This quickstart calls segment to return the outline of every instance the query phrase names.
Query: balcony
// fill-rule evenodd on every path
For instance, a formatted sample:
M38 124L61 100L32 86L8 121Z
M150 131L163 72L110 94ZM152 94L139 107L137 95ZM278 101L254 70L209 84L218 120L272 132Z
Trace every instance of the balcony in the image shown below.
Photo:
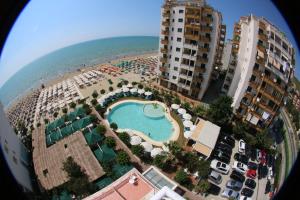
M278 105L280 106L281 105L281 101L276 98L271 94L267 91L263 89L261 91L262 95L268 99L273 101L274 102Z
M166 54L168 51L168 49L166 48L160 48L161 53L162 53Z
M198 56L197 58L197 62L201 63L202 64L206 64L208 62L208 58L205 58L201 56Z
M259 33L258 36L259 39L265 42L269 41L268 40L267 36L265 36L267 35L263 33Z
M258 102L258 103L255 104L257 105L262 109L267 112L273 115L274 115L277 113L271 109L273 108L271 108L265 104L263 103Z
M161 42L161 44L166 45L168 45L168 40L166 39L162 39Z
M201 25L201 31L205 33L210 33L212 31L212 27L204 25Z
M184 48L192 49L193 50L197 50L198 49L198 45L188 44L189 43L184 43Z
M211 39L210 37L202 36L201 35L200 40L201 42L208 43L212 40Z
M208 14L213 14L213 9L209 7L204 7L202 11L203 13L207 15Z
M167 58L165 57L161 57L160 60L162 63L166 63L167 62Z
M164 10L162 15L164 16L162 17L167 17L165 18L170 17L170 10Z
M199 45L198 49L200 53L207 53L211 50L210 49L209 47L200 47Z
M164 21L162 23L163 26L170 26L170 21L168 20Z
M237 54L239 50L239 44L233 44L232 48L232 52L233 54Z
M199 35L195 35L191 33L185 33L185 36L183 36L187 39L192 40L196 40L196 42L199 38Z
M168 77L164 75L160 75L159 78L163 80L169 80L169 77Z
M199 23L195 23L191 22L192 23L187 23L186 22L185 27L188 28L196 30L194 29L199 30L200 30L200 24Z
M262 22L260 20L259 24L259 28L263 29L261 30L266 30L266 25Z
M191 53L184 53L181 55L183 56L181 57L186 59L195 61L197 58L196 54L194 55L189 54Z
M265 53L266 51L266 47L262 44L258 43L257 46L257 48L261 51Z
M245 95L245 97L251 101L252 101L253 97L254 97L250 92L246 92Z
M158 69L162 72L166 72L167 70L167 68L165 67L161 67Z
M264 76L263 80L267 83L271 85L272 86L282 94L284 95L285 93L285 88L282 86L278 84L268 76Z
M211 17L203 16L201 20L202 22L207 23L209 24L213 22L213 18Z
M205 73L206 72L206 68L205 67L197 66L196 65L194 72Z
M169 30L162 30L161 33L163 35L169 35Z
M259 87L259 83L253 81L249 81L249 85L253 88L257 89Z
M226 25L221 25L221 33L224 34L226 33Z
M257 56L256 59L256 61L259 65L264 66L265 66L265 59L259 56Z
M263 72L258 71L260 70L256 68L253 68L253 75L255 75L257 77L261 77L262 73Z

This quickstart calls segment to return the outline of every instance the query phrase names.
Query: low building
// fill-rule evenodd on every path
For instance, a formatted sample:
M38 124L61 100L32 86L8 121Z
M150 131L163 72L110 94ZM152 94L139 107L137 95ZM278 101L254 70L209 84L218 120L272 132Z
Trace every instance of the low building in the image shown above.
M189 138L190 140L189 142L193 143L193 149L202 155L207 158L209 158L211 154L214 149L220 133L220 127L216 125L209 121L204 120L200 118L198 118L196 127Z

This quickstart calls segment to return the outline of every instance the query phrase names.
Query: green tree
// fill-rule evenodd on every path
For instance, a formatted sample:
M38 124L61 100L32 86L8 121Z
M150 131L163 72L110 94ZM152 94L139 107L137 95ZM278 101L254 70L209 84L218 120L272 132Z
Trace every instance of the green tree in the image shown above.
M119 151L117 154L117 157L116 158L117 162L121 165L126 165L130 163L130 158L126 152L122 150L123 151Z
M130 137L127 132L120 132L122 133L118 133L118 137L128 146L130 146Z
M246 123L240 121L236 121L235 125L233 127L232 131L236 139L244 139L246 137L246 133L248 133L249 128Z
M180 158L182 154L182 149L179 144L175 141L171 141L167 144L167 148L168 147L170 151L175 157Z
M268 133L268 129L264 129L261 133L257 133L255 139L256 137L256 147L260 149L265 149L269 150L273 142L271 138L269 137Z
M143 85L142 84L138 84L138 88L141 89L143 88Z
M204 177L206 178L208 176L210 168L210 162L206 160L199 160L197 165L195 166L197 166L198 176L200 177Z
M110 148L115 148L116 144L116 142L114 138L110 136L109 136L107 137L106 137L104 142L105 142L106 145Z
M56 118L58 116L58 112L54 112L53 116Z
M131 148L132 153L138 156L138 157L142 157L144 153L144 147L140 145L133 145Z
M164 97L164 102L169 106L172 102L172 96L169 94L165 94Z
M37 127L40 127L41 123L39 121L37 124Z
M100 92L102 95L105 94L105 90L103 89L101 89Z
M96 132L102 135L104 135L106 132L106 127L105 126L100 124L100 126L99 124L96 128Z
M217 124L221 126L226 125L228 125L232 116L233 112L233 110L231 106L232 102L232 98L227 96L221 96L215 101L211 104L209 109L208 110L207 115L210 120Z
M175 104L179 104L177 105L181 104L181 100L177 97L175 99L174 97L173 103Z
M98 122L98 119L96 115L93 114L89 116L91 117L90 120L91 118L91 122L96 123Z
M97 98L99 94L98 93L95 89L92 94L92 96L94 99Z
M133 86L137 85L137 83L138 82L134 81L132 83Z
M116 123L112 122L110 125L110 129L111 127L115 132L118 128L118 125Z
M70 108L74 108L73 109L76 107L76 103L74 102L72 102L69 104Z
M68 110L66 107L62 109L62 111L65 115L68 111Z
M109 89L110 93L111 92L114 90L113 87L110 86Z
M207 110L201 105L197 105L199 106L194 107L193 112L197 115L201 117L206 116Z
M44 121L45 124L48 124L49 123L49 119L45 118Z
M128 80L127 80L125 80L123 81L126 86L129 82Z
M92 111L89 105L87 104L83 104L82 108L83 108L86 114L89 115Z
M197 185L196 185L194 189L195 191L195 192L199 193L200 192L202 194L207 193L207 192L210 188L210 183L207 181L209 180L203 179L199 181Z
M187 173L185 172L181 169L177 171L175 176L174 179L176 181L180 184L184 185L188 184L188 183L190 180Z
M183 103L182 107L187 110L191 110L191 108L190 103L186 102L184 103Z
M122 87L122 83L120 81L117 85L118 88L121 88Z
M153 164L159 168L164 169L165 169L165 162L167 157L164 155L156 155L153 160Z
M189 168L187 169L191 172L195 172L197 169L197 165L199 162L199 156L195 155L197 154L192 152L188 152L183 155L185 156L182 156L182 160L184 167Z
M92 99L91 102L92 105L94 106L98 104L97 100L96 99Z

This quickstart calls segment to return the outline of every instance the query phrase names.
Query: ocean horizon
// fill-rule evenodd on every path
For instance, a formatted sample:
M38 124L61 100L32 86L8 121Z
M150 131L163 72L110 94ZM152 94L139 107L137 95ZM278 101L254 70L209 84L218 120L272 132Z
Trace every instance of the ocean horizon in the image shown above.
M82 42L58 49L39 58L24 66L9 79L3 85L0 89L0 99L5 109L32 90L37 89L40 85L52 80L66 73L74 71L81 68L88 67L113 60L121 57L156 52L158 49L158 37L152 36L128 36L124 37L119 37L99 39Z

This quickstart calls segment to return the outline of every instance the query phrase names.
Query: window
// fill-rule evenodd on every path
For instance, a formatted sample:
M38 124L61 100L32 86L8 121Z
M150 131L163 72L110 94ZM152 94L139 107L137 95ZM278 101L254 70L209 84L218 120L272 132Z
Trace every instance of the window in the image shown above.
M270 35L271 39L275 40L274 39L274 34L275 33L271 32L271 37Z
M177 42L181 42L183 40L181 38L177 37Z
M174 22L174 19L172 19L172 22Z
M175 79L178 77L174 76L171 78L175 80Z
M177 30L178 32L182 32L182 28L178 28Z
M172 42L173 38L171 35L171 40Z
M174 71L178 71L178 67L174 67Z
M170 46L170 50L172 50L172 46Z
M193 74L193 72L192 71L188 71L188 76L192 76Z
M181 49L180 48L176 48L176 52L180 52Z
M171 55L169 55L169 59L171 59Z
M251 92L252 91L252 87L248 86L247 91L247 92Z
M186 85L190 86L191 83L188 79L186 82Z
M179 22L183 22L183 18L179 18L178 21Z
M279 36L275 35L275 41L279 44L281 45L281 40Z
M171 30L172 30L173 33L174 30L173 26Z
M180 15L181 14L184 13L184 10L179 10Z
M173 10L173 14L175 14L175 10Z
M178 57L177 57L175 57L175 61L177 61L178 63L179 59Z

